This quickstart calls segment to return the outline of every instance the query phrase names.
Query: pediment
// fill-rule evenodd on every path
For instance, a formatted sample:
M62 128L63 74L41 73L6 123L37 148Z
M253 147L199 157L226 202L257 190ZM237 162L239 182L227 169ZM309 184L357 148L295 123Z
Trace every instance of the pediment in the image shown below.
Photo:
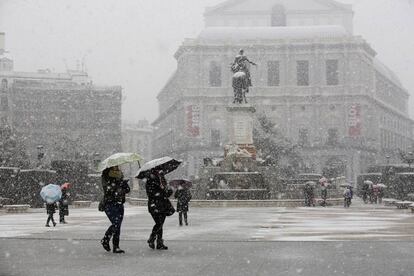
M352 9L350 5L342 4L332 0L259 0L261 1L253 0L230 0L222 3L214 7L210 8L206 11L206 15L214 15L240 13L248 14L249 13L271 13L272 9L275 5L283 5L286 12L293 11L297 12L298 11L308 12L317 11L347 11L351 13Z

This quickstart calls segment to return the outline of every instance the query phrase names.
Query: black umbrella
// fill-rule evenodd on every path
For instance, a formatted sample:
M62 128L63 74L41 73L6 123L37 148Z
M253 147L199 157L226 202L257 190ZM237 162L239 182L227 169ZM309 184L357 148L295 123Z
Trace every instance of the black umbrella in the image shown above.
M163 171L165 175L166 174L170 172L175 170L182 162L182 161L177 160L167 156L161 158L152 160L144 164L138 171L135 177L139 179L147 178L151 171Z

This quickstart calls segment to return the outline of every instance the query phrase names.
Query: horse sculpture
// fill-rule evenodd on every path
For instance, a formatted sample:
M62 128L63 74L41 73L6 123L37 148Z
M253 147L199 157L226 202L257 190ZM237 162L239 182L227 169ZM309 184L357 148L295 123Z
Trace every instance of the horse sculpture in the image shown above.
M244 103L247 103L246 96L245 94L249 92L249 87L252 86L250 75L250 64L255 65L257 64L248 59L244 54L244 50L240 48L239 54L235 58L234 62L231 65L231 69L234 74L232 80L232 84L234 92L234 99L233 103L237 103L242 104L244 99Z
M247 94L249 89L248 86L248 79L246 73L242 71L237 71L239 72L234 73L232 80L232 85L234 93L234 99L233 103L237 103L242 104L244 99L244 103L247 103L246 96L246 92Z

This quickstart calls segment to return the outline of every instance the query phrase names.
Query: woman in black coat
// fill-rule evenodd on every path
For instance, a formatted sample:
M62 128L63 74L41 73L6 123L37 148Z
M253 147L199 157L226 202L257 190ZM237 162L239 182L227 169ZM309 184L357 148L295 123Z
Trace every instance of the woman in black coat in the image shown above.
M164 245L163 236L163 225L165 221L167 214L171 215L171 204L168 198L172 195L172 190L168 189L166 180L162 171L153 170L146 179L145 187L148 199L148 210L152 217L155 223L152 230L151 234L147 242L150 248L153 249L155 248L155 240L157 240L156 248L162 250L166 250L169 248Z
M48 216L47 221L45 226L48 227L50 227L49 223L51 220L53 225L55 228L56 224L53 216L56 210L57 206L56 202L52 203L46 203L46 209Z
M107 230L104 237L100 242L106 251L111 251L109 243L112 236L113 249L113 253L125 253L125 251L119 248L121 225L123 220L124 212L125 195L130 192L130 188L128 184L128 180L124 180L122 172L117 165L116 166L103 170L102 177L102 185L104 193L103 203L105 212L112 225Z
M184 219L185 225L188 225L187 215L189 203L192 197L191 193L188 189L184 188L180 185L179 185L177 190L175 193L175 197L177 200L177 211L179 214L179 225L181 226L183 225L182 220L183 215Z
M65 224L66 224L65 218L64 217L69 215L68 196L67 189L65 188L63 189L62 190L62 196L60 200L59 201L59 222Z

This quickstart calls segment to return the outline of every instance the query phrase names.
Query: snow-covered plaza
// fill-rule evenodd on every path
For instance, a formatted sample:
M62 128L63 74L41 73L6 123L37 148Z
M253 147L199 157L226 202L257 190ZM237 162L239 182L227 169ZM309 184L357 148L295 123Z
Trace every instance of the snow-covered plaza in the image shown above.
M401 210L380 205L364 205L357 201L348 210L341 207L291 208L190 208L189 226L178 226L177 214L167 218L164 228L164 239L170 250L165 251L151 250L145 243L154 224L145 207L127 206L121 237L121 248L127 252L122 256L104 251L99 242L109 224L107 218L95 208L71 209L67 224L59 224L54 228L44 228L46 217L44 210L35 209L23 214L0 214L1 257L0 261L1 275L74 275L82 271L81 275L194 275L314 275L355 275L412 275L414 251L414 216L410 210Z

